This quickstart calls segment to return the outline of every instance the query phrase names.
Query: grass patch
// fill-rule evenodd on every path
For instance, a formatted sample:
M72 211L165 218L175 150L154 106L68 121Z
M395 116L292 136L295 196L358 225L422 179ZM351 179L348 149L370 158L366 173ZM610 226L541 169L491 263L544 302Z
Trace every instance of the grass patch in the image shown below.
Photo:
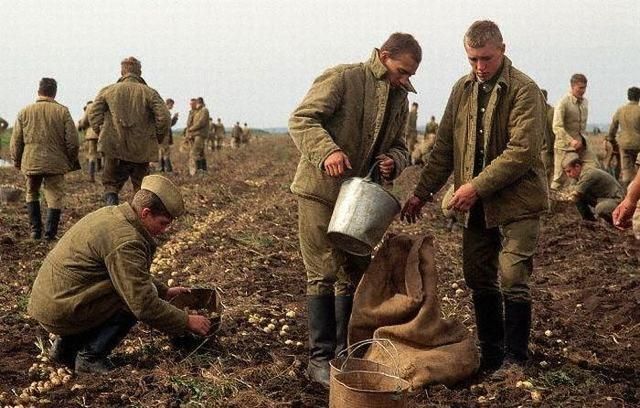
M220 402L224 399L238 392L237 382L231 379L216 377L214 382L202 379L190 377L170 377L171 385L175 392L186 397L183 399L184 403L180 406L190 407L201 406L210 406L215 402Z

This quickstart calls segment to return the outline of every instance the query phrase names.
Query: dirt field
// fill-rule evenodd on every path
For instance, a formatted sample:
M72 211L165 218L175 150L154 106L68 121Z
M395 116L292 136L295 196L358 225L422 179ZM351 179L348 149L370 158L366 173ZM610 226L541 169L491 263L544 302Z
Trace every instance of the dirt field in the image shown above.
M174 147L175 172L171 177L183 187L188 211L163 238L153 270L162 280L174 279L177 285L219 286L226 307L218 336L192 353L175 350L164 335L138 324L114 356L120 367L108 376L70 376L65 383L30 392L23 405L47 405L53 407L101 407L111 406L326 407L329 393L305 379L306 343L305 276L297 245L296 199L287 189L297 164L298 152L286 137L267 136L244 149L209 153L209 174L190 178L186 173L184 156ZM630 233L618 232L602 224L581 222L576 210L565 203L556 203L553 215L545 216L532 284L535 303L531 347L533 358L523 378L511 378L498 383L471 381L452 388L434 385L411 397L410 406L466 407L471 406L625 407L640 406L640 288L638 246ZM47 334L25 314L29 291L41 261L53 244L30 241L26 210L21 202L0 207L0 405L19 403L19 395L34 382L48 380L50 363L40 361L38 343L49 346ZM461 230L447 231L437 203L428 204L421 224L411 227L395 222L392 231L431 235L435 237L443 312L474 328L469 293L461 277ZM61 227L62 233L84 215L101 206L102 186L88 183L86 173L76 172L67 177L68 200ZM419 169L409 168L395 186L404 199L416 181ZM9 167L0 169L0 184L23 184L22 176ZM278 327L286 323L291 327L286 337L261 330L273 319ZM533 388L515 387L518 380L529 380ZM456 295L454 282L465 291ZM130 198L129 185L123 197ZM285 317L293 310L295 317Z

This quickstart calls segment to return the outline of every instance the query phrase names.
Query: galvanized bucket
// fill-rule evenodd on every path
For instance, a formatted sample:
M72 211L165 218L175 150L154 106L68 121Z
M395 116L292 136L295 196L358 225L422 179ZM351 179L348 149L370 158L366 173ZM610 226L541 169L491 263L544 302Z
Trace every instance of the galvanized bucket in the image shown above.
M365 178L355 177L347 179L342 185L332 214L327 233L329 239L335 247L352 254L362 256L371 254L374 247L379 243L387 229L401 208L399 201L389 192L380 185L372 180L372 172L378 167L376 162Z

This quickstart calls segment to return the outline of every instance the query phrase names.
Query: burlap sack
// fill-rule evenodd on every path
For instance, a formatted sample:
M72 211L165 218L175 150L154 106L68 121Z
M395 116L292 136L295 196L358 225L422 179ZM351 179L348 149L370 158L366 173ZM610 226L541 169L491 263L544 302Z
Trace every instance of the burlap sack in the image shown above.
M356 290L352 315L349 327L349 344L371 338L385 338L392 341L398 353L393 359L379 344L375 344L365 353L365 358L393 367L397 366L401 377L409 381L414 389L433 383L451 385L472 375L479 367L479 357L475 342L466 328L458 321L444 319L441 314L437 286L437 273L434 262L434 251L431 238L399 235L388 238L375 256Z

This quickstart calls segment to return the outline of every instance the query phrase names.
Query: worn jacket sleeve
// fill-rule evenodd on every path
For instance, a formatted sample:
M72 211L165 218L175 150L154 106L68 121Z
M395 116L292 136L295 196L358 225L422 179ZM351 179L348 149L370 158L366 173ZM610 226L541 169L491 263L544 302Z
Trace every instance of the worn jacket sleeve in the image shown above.
M78 123L77 130L79 131L83 131L89 128L90 126L88 118L88 115L85 111L85 113L79 121Z
M341 105L344 88L344 80L342 72L334 69L329 69L317 78L303 100L291 115L288 123L289 133L303 157L321 169L326 158L332 153L341 149L334 141L331 136L323 126L323 122L333 115Z
M67 108L64 113L65 127L65 144L68 157L71 165L78 160L79 146L79 136L70 113Z
M155 120L156 135L158 142L162 142L163 139L170 129L171 123L171 119L170 112L167 107L164 101L156 91L152 91L149 103Z
M19 115L14 125L10 142L10 148L11 158L16 168L20 168L21 166L22 155L24 150L24 140L23 129L21 119L21 115Z
M508 118L509 141L505 150L481 171L471 182L480 197L485 198L502 189L517 180L533 167L534 161L539 159L543 136L544 116L539 88L532 82L522 87L516 95Z
M452 91L439 127L438 128L433 148L421 172L419 182L415 189L414 194L424 201L430 198L430 196L440 190L446 182L454 168L454 144L453 140L454 134L454 116L455 104L458 102L453 89Z
M127 241L116 248L105 258L105 263L115 290L126 304L137 319L155 328L168 334L179 334L185 331L188 316L185 312L173 306L160 298L157 289L147 268L147 260L145 248L142 243L135 241Z
M198 130L203 129L207 126L208 126L209 119L208 115L205 114L204 108L202 108L201 111L194 114L194 119L192 125L187 129L191 132L197 131Z
M401 125L397 134L395 135L393 143L386 154L394 160L394 170L392 178L398 177L407 166L409 163L410 155L406 143L406 132L408 128L408 101L405 100L400 116L405 120Z
M554 110L553 125L553 131L557 140L561 140L564 147L569 147L571 142L573 139L565 129L564 126L564 118L566 107L566 99L562 99L557 105Z
M98 94L91 105L87 110L87 114L89 121L91 127L98 136L100 134L100 130L104 122L104 116L106 111L108 111L108 105L104 96L104 88Z
M617 143L616 142L616 137L619 125L619 110L617 110L614 115L612 119L612 122L609 128L607 139L613 144Z

